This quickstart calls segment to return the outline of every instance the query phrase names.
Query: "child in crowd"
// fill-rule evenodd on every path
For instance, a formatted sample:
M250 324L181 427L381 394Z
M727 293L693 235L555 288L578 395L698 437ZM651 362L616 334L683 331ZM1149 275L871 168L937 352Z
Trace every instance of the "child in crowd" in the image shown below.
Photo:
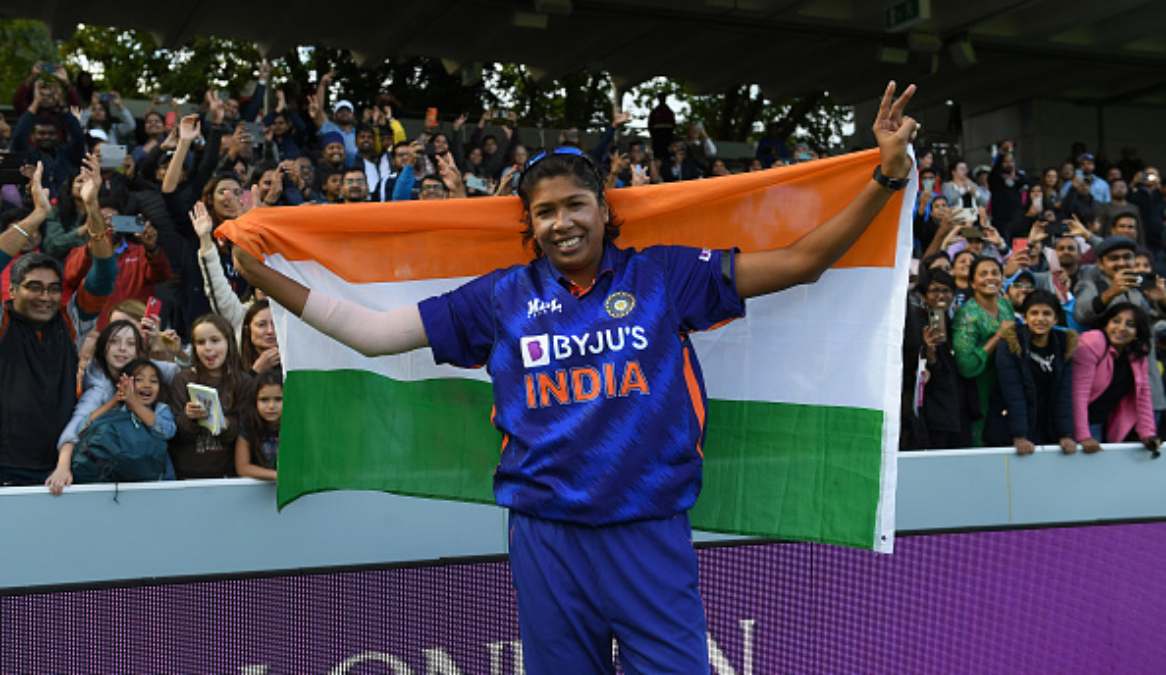
M1005 345L996 349L995 360L1003 406L992 406L994 415L986 422L985 439L989 445L1002 446L1013 445L1021 456L1034 452L1036 444L1058 444L1065 454L1075 453L1077 445L1074 436L1072 409L1072 357L1077 341L1076 332L1053 329L1065 319L1060 303L1054 294L1046 290L1035 290L1025 297L1019 313L1024 320L1001 332Z
M75 482L72 474L73 456L82 429L95 415L96 411L118 400L118 383L129 363L146 356L143 338L134 322L122 318L113 321L99 333L95 344L93 358L85 368L82 387L83 391L74 409L72 417L58 439L58 465L45 482L52 494L59 495L63 488ZM156 366L162 382L170 382L178 372L178 365L160 361Z
M235 447L235 468L239 476L275 481L280 426L283 402L282 372L276 367L262 372L253 380L247 408L243 410L240 432Z
M173 390L179 431L169 450L178 479L226 477L234 475L234 449L239 427L239 408L246 400L246 390L249 379L240 357L230 324L220 315L206 314L193 321L191 332L194 353L194 367L179 374L174 381ZM186 386L191 383L212 387L217 391L226 424L217 436L200 423L212 413L190 397Z
M76 451L72 458L72 473L76 483L146 481L162 480L168 471L167 441L176 434L176 421L168 404L161 369L148 359L137 359L127 364L119 378L116 395L92 413L85 429L81 432Z

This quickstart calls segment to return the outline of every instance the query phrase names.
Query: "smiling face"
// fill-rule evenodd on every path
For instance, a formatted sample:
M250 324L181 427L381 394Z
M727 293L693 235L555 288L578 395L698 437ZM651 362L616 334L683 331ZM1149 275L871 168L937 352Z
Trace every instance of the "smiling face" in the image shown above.
M110 336L104 357L109 370L116 374L121 372L125 365L137 357L138 337L132 327L125 326Z
M55 270L48 268L36 268L27 272L20 284L11 283L10 290L14 311L34 322L41 323L51 320L60 308L62 289L61 280Z
M250 323L249 328L252 343L260 352L277 346L275 327L270 309L262 309L255 314Z
M952 275L957 279L967 279L970 269L971 263L974 257L970 252L966 253L957 254L952 263Z
M1051 307L1044 304L1036 304L1034 300L1034 304L1029 307L1025 312L1025 324L1030 333L1034 336L1040 336L1047 335L1056 323L1056 311Z
M993 262L983 262L975 267L971 281L971 285L973 290L979 298L987 300L997 298L1001 285L1001 268Z
M1106 323L1104 330L1110 345L1120 349L1132 343L1136 337L1137 326L1133 310L1127 309L1116 314Z
M215 373L221 370L225 362L229 349L226 336L212 323L206 322L198 324L193 330L192 339L196 356L202 365L208 372Z
M232 219L238 216L241 209L241 202L242 190L239 183L233 179L225 179L219 181L213 192L212 204L213 210L220 220Z
M261 419L270 423L278 423L282 415L283 395L283 390L282 386L275 384L269 384L263 386L258 390L256 398L257 411Z
M608 206L599 202L596 194L570 176L562 175L543 178L531 191L529 212L534 240L542 252L559 271L576 283L585 286L593 280L603 252L605 228L609 218Z
M160 383L157 371L152 367L142 366L137 369L133 376L133 384L135 392L138 397L145 405L150 406L157 401L158 395L160 388Z

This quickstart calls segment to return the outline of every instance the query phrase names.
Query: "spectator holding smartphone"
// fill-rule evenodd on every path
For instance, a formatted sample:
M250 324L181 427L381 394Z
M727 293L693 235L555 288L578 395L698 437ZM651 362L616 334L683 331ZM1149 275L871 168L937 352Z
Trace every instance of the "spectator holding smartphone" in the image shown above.
M1149 368L1150 328L1146 313L1137 305L1124 300L1110 306L1100 318L1100 328L1083 333L1073 357L1073 407L1076 435L1086 453L1099 452L1101 442L1140 441L1157 455L1158 441L1150 388L1151 377Z
M950 340L951 324L948 315L956 285L950 274L939 268L923 268L917 284L922 296L922 306L908 306L903 345L904 386L901 448L906 449L938 449L967 447L970 443L970 426L967 421L972 416L966 408L968 402L966 381L959 376Z
M1027 295L1019 310L1023 320L1002 333L1005 346L997 349L995 355L1002 405L992 407L993 414L985 424L985 442L998 446L1013 445L1020 455L1032 454L1037 444L1058 444L1066 455L1076 451L1072 405L1072 369L1071 360L1077 341L1076 332L1053 330L1063 320L1061 306L1056 296L1047 291L1037 290Z

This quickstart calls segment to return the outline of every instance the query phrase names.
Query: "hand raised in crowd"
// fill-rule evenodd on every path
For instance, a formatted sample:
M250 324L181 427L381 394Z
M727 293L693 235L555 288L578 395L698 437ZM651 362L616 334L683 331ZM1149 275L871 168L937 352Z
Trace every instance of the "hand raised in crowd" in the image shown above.
M278 347L272 347L262 352L255 361L252 368L257 374L264 372L273 368L277 368L281 366L281 359Z
M308 109L309 117L315 118L322 113L319 100L317 96L312 94L307 95Z
M1019 251L1013 251L1006 261L1003 267L1003 276L1010 277L1022 269L1030 267L1033 262L1027 248Z
M225 112L225 105L218 95L216 90L211 89L206 92L205 101L207 108L207 118L213 124L217 125L223 123Z
M191 143L201 135L200 122L198 115L191 114L183 117L178 126L180 142Z
M281 88L276 90L276 101L275 112L282 112L288 109L285 91Z
M986 241L994 246L999 250L1004 248L1004 242L1002 237L999 233L992 225L984 225L982 229Z
M617 111L613 116L612 123L612 127L618 129L627 124L631 119L630 113L623 111Z
M42 216L47 217L53 208L51 203L49 190L43 186L43 163L38 161L33 170L29 185L29 191L33 202L34 212Z
M194 230L200 241L204 243L211 242L211 234L213 230L214 224L209 212L204 202L200 201L196 202L188 214Z
M465 113L461 113L453 122L453 130L456 131L460 130L464 125L468 118Z
M304 181L297 164L295 160L284 160L279 163L278 167L279 173L283 174L285 179L290 179L300 190L304 190Z
M269 79L271 71L271 63L266 59L262 59L258 67L258 80L265 81Z
M69 106L69 110L75 119L80 123L82 119L82 109L78 106Z
M648 169L641 165L636 165L632 167L632 186L635 187L650 184L651 180Z
M1031 441L1023 437L1015 437L1013 443L1018 455L1032 455L1035 451L1035 446Z
M100 161L97 152L91 152L82 159L82 167L80 172L83 178L81 193L82 201L88 205L96 206L102 182L101 178ZM92 236L102 236L99 234L91 233Z
M264 206L260 186L256 184L251 186L250 190L244 194L244 198L241 201L240 215L244 215L252 209L258 207Z
M178 126L174 126L169 131L166 137L161 144L160 147L163 151L172 151L176 149L178 144Z
M269 186L263 197L263 204L269 206L275 206L283 192L283 185L284 175L282 171L273 171Z
M1067 228L1067 233L1072 236L1082 237L1087 240L1091 237L1092 233L1077 217L1074 213L1069 220L1063 221Z
M53 75L63 83L66 86L70 85L67 71L63 65L58 65L56 69L54 70Z
M451 198L462 198L466 197L465 186L460 172L450 153L447 152L443 155L436 155L436 161L438 166L438 170L443 182L449 190Z
M895 98L896 82L890 81L884 93L872 130L879 147L882 173L891 178L903 178L908 175L913 163L906 150L918 127L918 123L912 118L903 114L904 109L916 90L914 85L908 86L900 97Z

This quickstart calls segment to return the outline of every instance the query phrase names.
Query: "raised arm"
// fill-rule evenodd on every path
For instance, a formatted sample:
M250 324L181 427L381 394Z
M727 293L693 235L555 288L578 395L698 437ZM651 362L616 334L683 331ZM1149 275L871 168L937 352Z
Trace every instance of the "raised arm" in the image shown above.
M736 263L736 288L742 298L775 292L799 284L813 282L854 244L889 200L894 192L871 180L854 199L838 214L821 224L790 246L772 250L739 254ZM882 173L888 177L898 179L908 176L912 166L907 147L917 127L916 121L902 114L915 89L914 85L909 86L898 99L894 99L895 83L890 81L885 91L873 128L880 149Z
M179 137L177 149L168 166L161 188L161 193L172 193L177 189L183 166L187 155L193 142L200 134L200 121L197 115L192 114L182 118L179 125Z
M233 246L233 254L236 268L253 287L261 289L272 299L302 318L309 325L367 356L375 356L401 353L429 346L417 305L409 305L386 311L371 310L358 304L312 291L281 273L268 267L238 246Z

